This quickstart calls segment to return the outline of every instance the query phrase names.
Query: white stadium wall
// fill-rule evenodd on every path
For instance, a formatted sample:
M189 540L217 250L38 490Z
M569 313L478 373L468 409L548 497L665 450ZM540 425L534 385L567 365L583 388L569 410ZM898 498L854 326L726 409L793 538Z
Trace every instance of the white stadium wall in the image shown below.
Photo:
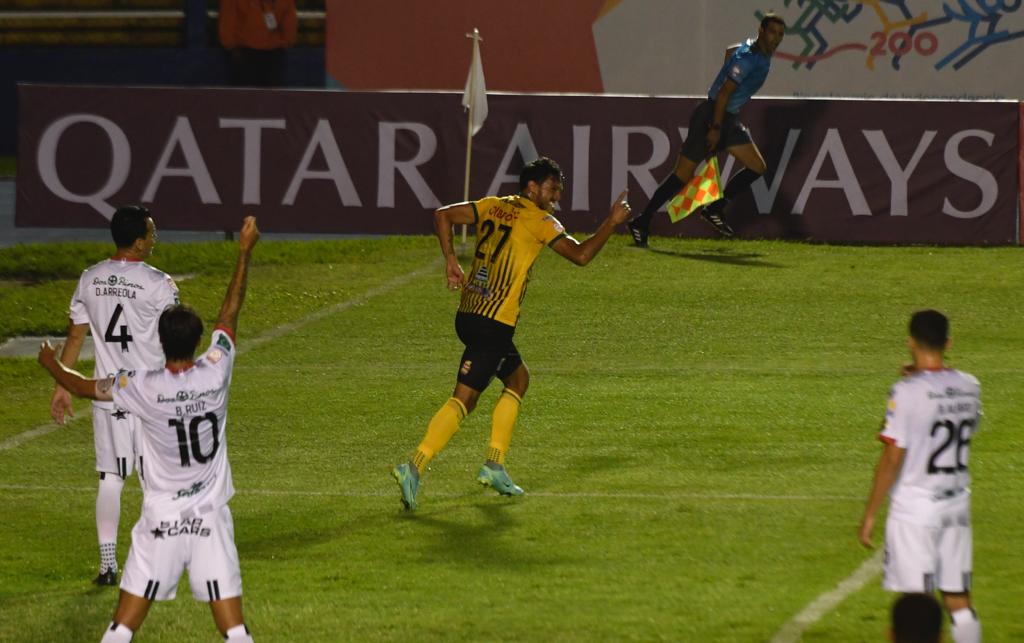
M725 45L756 35L759 12L772 7L789 25L787 36L776 55L771 76L760 94L769 96L946 99L1024 99L1024 67L1016 62L1024 58L1024 3L1019 0L866 0L859 2L836 0L766 2L755 0L680 2L673 0L624 0L596 22L593 29L606 93L703 94L720 66Z

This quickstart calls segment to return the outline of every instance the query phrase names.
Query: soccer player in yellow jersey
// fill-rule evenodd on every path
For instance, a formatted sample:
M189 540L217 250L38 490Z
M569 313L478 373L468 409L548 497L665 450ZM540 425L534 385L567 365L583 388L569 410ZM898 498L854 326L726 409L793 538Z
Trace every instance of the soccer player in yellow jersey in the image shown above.
M401 489L402 502L406 509L415 509L419 480L429 461L442 450L467 415L474 409L481 393L496 375L505 385L493 411L491 436L485 462L476 479L503 495L523 495L523 490L512 482L503 465L521 402L529 386L529 372L512 340L533 263L545 245L579 266L586 265L597 255L615 229L629 218L630 210L624 190L613 205L608 216L593 235L581 243L565 233L562 224L551 214L562 193L565 178L557 162L543 157L528 164L519 175L520 194L446 205L435 212L435 228L446 263L447 288L463 292L455 323L456 331L464 346L454 392L431 419L424 437L409 462L396 466L392 472ZM455 254L452 239L452 224L475 224L476 246L471 271L467 277Z

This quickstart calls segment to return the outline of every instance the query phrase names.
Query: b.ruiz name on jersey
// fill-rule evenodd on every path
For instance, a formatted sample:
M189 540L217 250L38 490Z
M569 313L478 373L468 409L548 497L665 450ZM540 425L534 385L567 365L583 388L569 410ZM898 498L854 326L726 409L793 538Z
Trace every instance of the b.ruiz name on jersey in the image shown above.
M92 284L95 288L95 296L110 296L131 299L136 299L136 289L141 290L145 289L142 285L128 281L123 277L112 275L105 280L95 276Z

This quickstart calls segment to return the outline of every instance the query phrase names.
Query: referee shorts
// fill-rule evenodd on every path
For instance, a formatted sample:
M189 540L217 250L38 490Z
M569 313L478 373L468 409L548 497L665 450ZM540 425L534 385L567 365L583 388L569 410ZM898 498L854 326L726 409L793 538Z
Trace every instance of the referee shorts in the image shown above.
M691 116L686 139L679 154L698 164L710 156L710 152L707 146L707 131L713 121L714 101L706 100L695 108ZM721 127L721 134L717 151L740 145L751 144L753 140L748 128L739 121L737 115L726 111Z
M458 312L455 321L456 332L460 340L465 346L461 359L457 377L458 382L479 392L484 391L494 376L504 380L524 363L513 341L515 327L472 313Z

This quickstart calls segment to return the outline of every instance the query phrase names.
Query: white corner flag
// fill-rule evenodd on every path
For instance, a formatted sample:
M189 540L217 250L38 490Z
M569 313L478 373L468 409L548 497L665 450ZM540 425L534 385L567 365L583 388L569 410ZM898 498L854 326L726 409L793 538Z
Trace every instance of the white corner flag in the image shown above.
M479 46L481 39L478 29L474 28L472 34L467 34L468 37L473 39L473 46L471 63L462 102L463 107L469 110L470 126L470 136L474 135L481 129L488 112L485 82Z

